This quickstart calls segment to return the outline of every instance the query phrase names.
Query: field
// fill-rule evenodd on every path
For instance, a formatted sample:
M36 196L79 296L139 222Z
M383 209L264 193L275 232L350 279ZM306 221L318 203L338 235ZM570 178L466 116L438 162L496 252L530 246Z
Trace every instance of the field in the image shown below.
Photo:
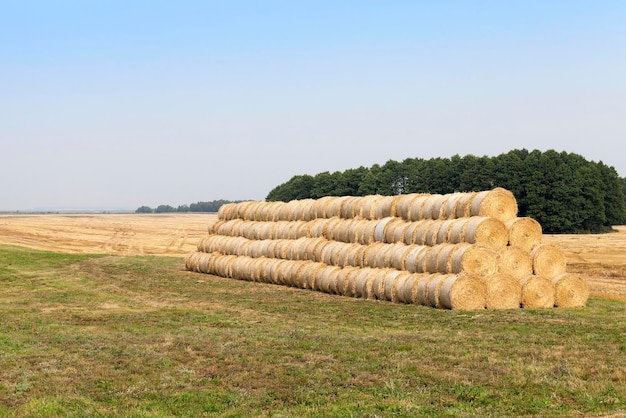
M266 284L245 282L188 272L184 270L183 259L206 233L208 222L215 215L187 214L147 215L0 215L0 417L150 417L199 416L276 417L518 416L626 416L626 226L611 234L545 236L544 240L558 244L567 254L568 270L586 276L592 293L586 308L463 312L348 298Z

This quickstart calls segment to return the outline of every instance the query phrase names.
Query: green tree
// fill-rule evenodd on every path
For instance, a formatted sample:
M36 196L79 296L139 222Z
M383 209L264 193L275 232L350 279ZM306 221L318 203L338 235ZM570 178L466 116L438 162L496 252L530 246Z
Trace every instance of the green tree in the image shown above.
M142 206L137 209L136 209L135 213L153 213L154 211L155 210L147 206Z

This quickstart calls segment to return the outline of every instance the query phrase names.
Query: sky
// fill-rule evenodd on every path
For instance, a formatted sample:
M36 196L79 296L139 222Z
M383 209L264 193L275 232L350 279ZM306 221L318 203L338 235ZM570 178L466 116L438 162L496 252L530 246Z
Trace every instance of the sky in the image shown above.
M100 208L135 209L140 206L177 205L216 200L263 200L272 189L297 175L339 171L409 158L448 158L454 155L495 156L516 149L567 152L614 167L620 177L626 177L626 6L625 0L391 1L286 1L0 0L0 210L29 210L45 208Z

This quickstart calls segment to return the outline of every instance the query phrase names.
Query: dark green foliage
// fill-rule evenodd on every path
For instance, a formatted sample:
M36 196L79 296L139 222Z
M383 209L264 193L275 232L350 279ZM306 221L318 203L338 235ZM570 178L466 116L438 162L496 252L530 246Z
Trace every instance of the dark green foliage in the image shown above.
M216 200L208 202L199 202L188 205L186 204L180 205L176 208L169 205L159 205L155 210L147 206L142 206L135 211L135 213L169 213L176 212L180 213L195 212L206 212L213 213L217 212L222 205L228 203L236 203L242 201L231 201L221 199L223 200Z
M614 168L601 163L591 162L576 154L549 150L545 152L520 149L493 157L468 155L426 160L418 158L408 158L401 162L390 160L381 166L376 164L369 168L362 167L334 173L324 172L314 176L300 175L273 189L267 196L268 201L287 201L296 199L317 198L330 195L339 196L349 195L358 196L374 194L393 195L408 193L448 193L486 190L501 186L513 192L518 202L519 209L518 216L528 216L538 220L547 233L570 233L603 232L610 230L611 226L626 223L626 179L621 179Z

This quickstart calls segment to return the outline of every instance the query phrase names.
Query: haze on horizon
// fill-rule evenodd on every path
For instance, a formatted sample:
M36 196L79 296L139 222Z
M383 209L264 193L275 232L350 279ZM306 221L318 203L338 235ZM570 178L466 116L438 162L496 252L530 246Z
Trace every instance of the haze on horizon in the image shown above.
M494 156L515 149L568 151L614 167L622 178L626 176L626 1L587 1L467 2L363 1L269 2L157 1L60 2L8 0L0 4L0 210L26 210L36 208L136 208L140 206L177 205L221 199L263 199L271 189L296 175L338 171L409 158L449 157L459 155Z

